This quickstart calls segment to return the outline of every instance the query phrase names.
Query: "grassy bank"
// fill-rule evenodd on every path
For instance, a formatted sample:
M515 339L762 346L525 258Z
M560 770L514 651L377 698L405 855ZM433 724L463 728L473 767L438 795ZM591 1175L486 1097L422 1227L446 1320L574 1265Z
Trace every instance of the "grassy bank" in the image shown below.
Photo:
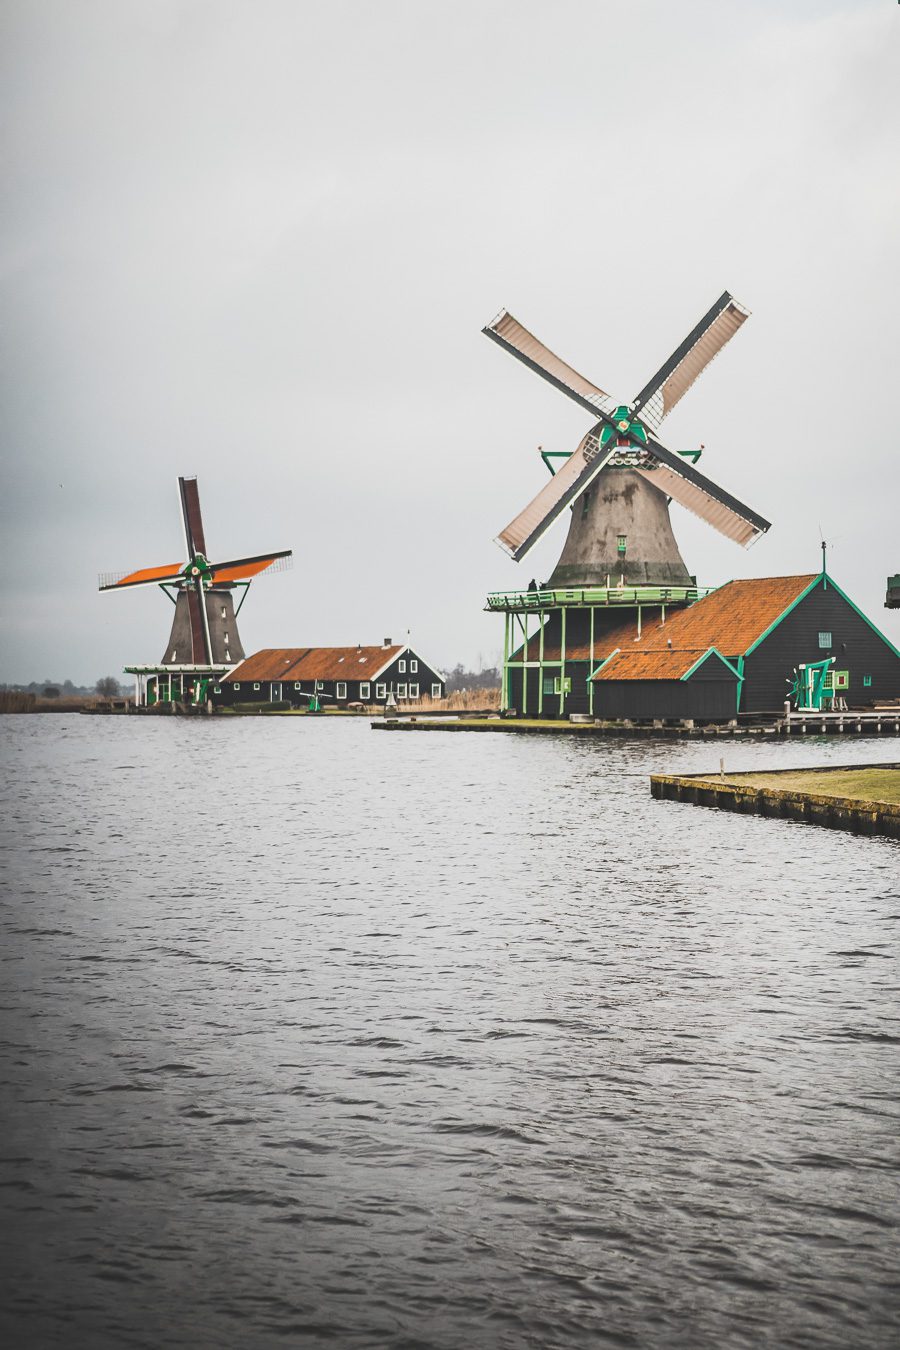
M871 767L823 769L768 773L764 772L725 776L723 781L728 784L760 789L769 788L780 791L804 793L855 800L900 804L900 766L892 767Z

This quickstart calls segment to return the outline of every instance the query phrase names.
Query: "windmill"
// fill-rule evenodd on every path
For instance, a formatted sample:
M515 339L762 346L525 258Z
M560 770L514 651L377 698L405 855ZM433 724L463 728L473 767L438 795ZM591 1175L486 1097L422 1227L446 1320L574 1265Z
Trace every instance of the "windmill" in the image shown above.
M505 310L481 331L593 415L595 422L571 454L558 453L565 461L533 499L501 532L496 541L518 562L566 508L581 500L581 508L573 511L567 540L547 587L688 585L691 581L674 538L667 508L672 498L730 538L746 547L770 527L768 522L696 469L697 451L673 453L656 438L663 420L750 314L726 291L630 403L617 405L607 393L561 360Z
M141 586L158 585L176 605L172 628L160 667L128 668L142 674L163 674L173 669L195 673L228 669L245 657L235 622L251 580L265 571L286 569L292 556L291 549L212 563L208 558L196 477L178 477L187 562L146 568L125 574L101 575L100 591L119 591ZM244 591L235 610L232 593L236 587ZM172 682L170 677L167 687L171 698Z

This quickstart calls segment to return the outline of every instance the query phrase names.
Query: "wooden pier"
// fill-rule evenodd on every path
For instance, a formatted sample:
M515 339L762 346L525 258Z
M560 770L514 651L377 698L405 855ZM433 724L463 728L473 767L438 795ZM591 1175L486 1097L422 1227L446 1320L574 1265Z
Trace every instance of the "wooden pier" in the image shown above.
M774 817L900 840L900 763L808 769L771 770L741 774L672 775L652 774L649 785L654 798L684 802L733 812Z

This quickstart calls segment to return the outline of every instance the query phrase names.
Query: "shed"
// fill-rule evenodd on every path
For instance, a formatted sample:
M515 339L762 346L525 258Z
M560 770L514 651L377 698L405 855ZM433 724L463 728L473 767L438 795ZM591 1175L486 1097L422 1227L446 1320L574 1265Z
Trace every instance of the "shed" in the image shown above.
M692 719L704 721L724 721L735 717L737 693L742 677L736 667L714 648L669 648L653 650L616 650L602 664L595 674L595 715L609 720Z

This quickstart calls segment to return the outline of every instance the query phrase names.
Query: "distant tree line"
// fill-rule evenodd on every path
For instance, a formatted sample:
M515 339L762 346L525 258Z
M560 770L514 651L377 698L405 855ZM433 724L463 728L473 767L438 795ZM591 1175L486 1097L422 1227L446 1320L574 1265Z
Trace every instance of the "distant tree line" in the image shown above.
M499 688L501 683L501 677L499 669L495 666L484 668L478 671L466 670L462 664L458 663L447 675L447 692L452 693L466 690Z
M93 687L75 685L71 680L67 679L61 682L52 680L34 681L27 684L0 683L0 691L22 693L45 699L88 697L94 694L107 698L119 696L121 689L120 682L114 677L106 676L97 680Z

